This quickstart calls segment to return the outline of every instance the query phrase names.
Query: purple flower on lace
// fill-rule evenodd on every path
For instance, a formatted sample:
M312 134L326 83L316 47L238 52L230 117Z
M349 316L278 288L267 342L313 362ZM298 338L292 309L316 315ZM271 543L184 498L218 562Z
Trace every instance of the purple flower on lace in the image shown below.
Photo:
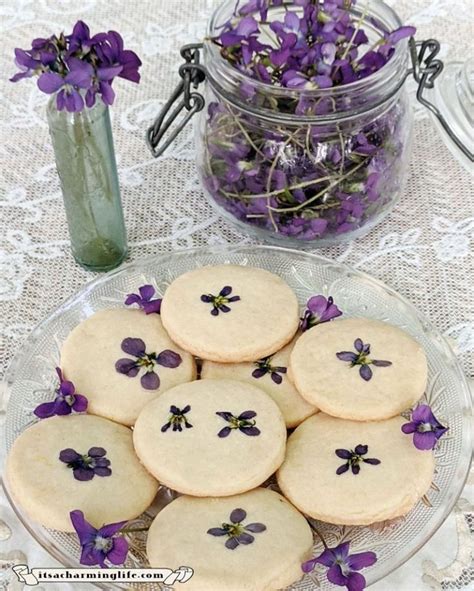
M182 410L174 405L170 405L170 415L167 423L166 423L161 427L161 431L166 432L171 426L173 431L182 432L182 425L184 424L185 428L191 428L194 426L190 423L189 423L185 415L191 410L191 405L186 405Z
M326 548L319 556L307 561L301 565L303 572L308 573L312 571L317 564L321 564L329 568L326 574L328 581L336 585L347 587L348 591L362 591L366 585L366 580L358 571L373 565L377 560L377 555L373 552L365 552L354 554L349 554L350 541L341 544L334 548Z
M160 314L162 299L153 299L155 292L155 288L151 285L144 285L138 288L139 294L134 293L128 294L124 304L128 306L136 304L147 314L156 313Z
M305 331L317 325L334 319L342 315L342 311L335 305L332 297L330 295L327 299L322 295L310 297L307 303L307 307L301 319L300 326L301 330Z
M273 366L271 363L272 356L269 356L255 362L256 368L252 373L252 376L257 379L262 378L264 375L269 374L273 382L277 384L281 384L283 379L281 374L287 374L287 368L279 366Z
M251 534L260 533L266 530L266 526L261 523L252 523L245 525L243 523L247 516L246 511L240 508L232 510L229 519L231 523L222 523L220 527L211 528L206 532L215 537L227 536L225 547L231 550L236 549L240 544L244 545L253 544L255 537Z
M40 404L33 411L36 416L41 419L48 418L57 415L67 415L73 412L85 412L88 405L88 401L86 397L80 394L76 393L74 383L64 379L61 369L57 366L56 370L59 380L59 386L55 391L56 396L54 401Z
M256 412L249 410L243 412L238 416L234 416L231 412L225 411L216 412L216 414L228 422L228 426L223 427L218 433L219 438L225 438L230 434L232 430L239 430L246 435L251 436L258 436L262 432L255 426L256 424L254 417L256 417Z
M119 565L124 563L127 557L128 549L128 543L123 536L116 536L127 522L124 521L105 525L98 529L94 528L91 524L86 521L83 512L79 510L75 510L70 513L70 518L74 528L78 536L82 551L80 559L80 564L90 566L99 565L104 568L107 568L106 560L114 565Z
M411 414L411 421L402 425L401 430L406 434L413 434L413 442L416 448L420 450L433 450L437 442L449 429L443 426L434 415L430 407L423 404L416 407Z
M392 362L384 360L377 360L369 358L370 352L370 344L364 344L360 338L357 338L354 342L355 352L344 351L336 353L337 358L343 361L350 363L350 367L359 366L359 374L365 381L369 381L373 377L373 372L369 365L377 367L387 367L392 365Z
M142 387L148 390L155 390L159 388L160 384L160 380L158 375L154 370L157 365L169 368L176 368L181 364L182 360L181 356L176 352L169 350L164 350L158 354L154 352L146 353L146 345L142 339L128 337L123 340L121 344L121 350L135 358L136 359L122 358L117 361L115 365L116 371L129 377L136 377L140 371L145 370L140 379Z
M342 465L336 470L336 474L340 475L346 472L351 468L353 474L357 475L360 471L360 464L361 462L373 465L377 465L381 463L381 461L375 458L364 458L368 451L368 446L366 445L359 444L353 450L339 449L335 449L335 454L340 458L346 460L346 463Z
M91 37L89 27L82 21L77 21L70 35L54 35L46 39L34 39L30 50L15 49L15 62L21 70L10 79L13 82L35 75L39 76L38 88L47 94L55 94L58 111L65 109L70 112L78 112L95 104L96 96L100 95L105 105L110 105L114 102L115 94L112 88L113 79L118 76L138 83L140 79L139 69L141 62L134 52L124 49L122 37L116 31L101 32Z
M95 475L103 477L109 476L113 473L110 467L110 461L105 457L107 452L104 448L98 447L91 447L86 454L81 454L70 448L61 450L59 457L60 461L66 463L68 468L71 468L75 479L81 481L90 481Z
M233 302L240 301L241 297L236 295L229 297L232 292L232 286L224 286L220 291L217 296L210 294L205 294L201 295L201 301L205 303L212 303L211 315L215 316L219 315L219 311L226 313L231 312L231 308L227 305Z

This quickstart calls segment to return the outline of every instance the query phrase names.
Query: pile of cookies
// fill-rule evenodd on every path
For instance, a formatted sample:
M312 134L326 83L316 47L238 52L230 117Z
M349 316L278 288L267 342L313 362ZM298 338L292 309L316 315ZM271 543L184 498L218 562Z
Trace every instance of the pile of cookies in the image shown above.
M134 519L150 506L161 484L182 494L159 512L148 531L147 552L151 566L177 568L185 564L195 571L186 588L203 591L276 590L296 582L302 576L301 563L311 557L314 536L303 514L329 523L363 525L400 516L408 512L430 487L434 470L433 453L418 450L400 427L406 421L399 415L420 400L427 382L427 362L422 347L402 330L383 322L360 318L336 319L302 331L297 296L281 278L260 268L225 265L195 269L175 279L150 314L150 296L134 297L141 309L114 308L97 312L75 327L61 347L62 400L74 409L78 393L87 397L87 413L72 413L51 408L52 416L29 427L16 439L7 459L6 476L12 496L31 518L49 528L74 532L68 513L80 509L95 528L110 522ZM275 473L282 495L261 486Z

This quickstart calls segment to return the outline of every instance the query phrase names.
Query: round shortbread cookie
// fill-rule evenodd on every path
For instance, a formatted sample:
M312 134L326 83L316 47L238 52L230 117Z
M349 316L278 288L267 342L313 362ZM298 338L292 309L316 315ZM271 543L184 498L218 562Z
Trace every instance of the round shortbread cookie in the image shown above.
M254 362L236 363L218 363L210 361L203 361L201 374L202 378L221 379L231 379L243 381L259 387L263 390L275 401L283 415L287 428L293 428L318 410L309 404L297 391L289 377L288 370L290 355L295 343L295 339L275 354Z
M146 406L138 418L134 430L134 443L137 454L148 470L167 486L180 492L197 496L226 496L246 491L261 484L279 467L284 458L286 431L284 420L277 406L267 394L258 388L238 381L226 380L200 380L172 388Z
M429 489L434 473L434 457L431 452L417 450L410 437L401 431L401 426L407 421L401 417L394 417L385 421L369 422L346 421L320 413L303 422L288 439L285 461L277 473L278 483L283 493L296 507L309 516L329 523L351 525L365 525L398 517L406 514Z
M63 531L74 531L69 514L73 510L82 510L88 521L98 528L105 524L135 518L150 506L158 490L158 483L143 467L134 451L131 429L97 416L79 414L45 419L26 429L15 441L8 455L6 465L6 479L13 498L33 520L47 527ZM84 469L84 460L79 457L90 453L89 459L94 461L90 468Z
M378 420L392 417L412 406L423 394L427 381L427 362L423 348L409 335L400 329L384 322L360 318L352 318L319 325L305 332L297 341L290 356L290 366L294 383L301 395L310 403L316 405L321 411L333 416L353 420Z
M194 575L184 585L191 591L273 591L284 588L300 579L302 575L301 564L310 557L313 541L311 530L303 516L279 494L268 489L258 488L246 493L226 498L197 498L183 496L173 501L160 512L150 527L147 542L147 556L152 567L166 566L175 569L183 565L194 568ZM242 543L236 543L237 535L242 535ZM227 532L222 532L224 524L228 524Z
M163 324L173 340L185 349L202 358L220 362L235 362L252 361L274 353L290 341L298 329L299 315L297 298L289 286L277 275L258 268L230 265L222 265L213 267L202 267L186 273L173 281L164 294L161 309Z
M107 309L96 313L75 327L64 342L61 352L61 367L66 378L74 383L77 391L88 398L88 412L102 416L126 425L133 425L139 413L146 404L166 390L178 384L196 379L196 370L194 358L172 342L164 329L159 314L146 314L141 310Z

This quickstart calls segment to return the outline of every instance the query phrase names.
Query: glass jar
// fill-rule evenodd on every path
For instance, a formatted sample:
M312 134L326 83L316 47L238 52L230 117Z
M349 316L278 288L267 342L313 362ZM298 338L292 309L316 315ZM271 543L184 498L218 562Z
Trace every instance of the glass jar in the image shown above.
M123 260L127 253L126 233L123 216L109 111L108 107L99 99L92 108L85 108L81 111L70 113L65 110L59 111L56 107L56 97L51 97L47 107L47 116L66 213L73 255L77 262L86 269L94 271L105 271L117 267Z
M412 132L412 117L404 82L408 66L407 39L400 42L388 63L379 71L364 79L339 87L306 91L270 86L247 77L222 57L217 45L208 39L204 44L204 57L208 82L205 95L207 108L200 112L197 130L197 164L202 183L212 202L229 218L257 237L297 245L302 241L310 241L312 246L326 246L364 234L388 214L401 194L407 174ZM353 8L356 19L368 9L367 18L374 19L370 29L374 36L379 29L391 31L403 25L393 10L379 0L371 0L369 8L361 1ZM207 38L219 35L219 25L231 18L236 1L229 0L216 11L210 23ZM269 12L268 21L281 17L284 8L280 5Z
M388 62L366 78L335 87L310 90L281 87L255 80L229 63L212 39L219 36L225 23L234 20L242 3L226 0L215 12L210 22L204 43L185 45L180 52L186 63L180 67L181 82L148 131L147 140L154 156L161 155L196 112L200 114L196 129L197 165L202 184L211 202L220 212L246 232L266 241L300 246L319 247L350 240L366 233L387 215L402 193L408 170L412 133L412 113L404 82L411 73L418 84L417 99L433 112L443 127L465 154L472 156L437 109L422 93L432 88L444 65L437 57L440 46L435 39L417 42L412 38L399 40ZM356 4L347 2L354 21L361 22L371 48L403 25L397 14L381 0L358 0ZM252 6L257 12L263 4L269 8L266 24L276 20L281 22L288 9L301 14L303 2L257 1L245 4L246 15ZM196 88L206 79L204 97ZM182 111L186 115L170 129ZM200 63L200 48L204 50L204 64Z

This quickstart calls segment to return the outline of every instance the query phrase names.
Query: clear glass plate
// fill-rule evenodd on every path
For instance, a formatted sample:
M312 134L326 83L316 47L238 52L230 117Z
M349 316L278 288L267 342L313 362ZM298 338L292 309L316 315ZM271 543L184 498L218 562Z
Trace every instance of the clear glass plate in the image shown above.
M32 411L36 405L51 398L55 382L54 367L58 365L61 344L74 326L98 310L122 305L126 294L136 290L139 285L152 282L162 294L171 281L186 271L200 266L227 263L260 267L278 274L294 289L302 306L312 294L332 295L345 316L364 316L383 320L400 327L415 337L424 347L429 361L429 380L426 399L442 423L449 426L449 433L441 439L436 450L436 471L432 487L423 500L404 518L367 527L348 527L312 522L331 547L345 540L351 540L351 551L374 550L378 557L378 563L362 572L370 585L405 562L430 538L450 513L463 487L469 469L472 446L470 428L471 403L468 387L459 365L447 342L413 306L381 282L341 264L318 256L276 247L262 246L214 247L159 255L123 267L88 284L36 328L12 363L7 373L7 395L2 408L4 431L2 439L3 457L20 433L35 421ZM7 487L3 482L4 489L18 516L30 533L49 553L66 566L78 566L79 548L76 536L46 529L28 519L20 507L13 503ZM335 589L325 578L323 568L293 585L290 589L302 591ZM131 538L132 546L126 567L147 565L144 551L146 535L141 533ZM162 487L153 506L136 521L137 525L150 522L157 511L176 495L171 491ZM132 587L147 590L160 589L159 585L143 584ZM106 589L119 588L107 584ZM316 549L321 551L316 539Z

